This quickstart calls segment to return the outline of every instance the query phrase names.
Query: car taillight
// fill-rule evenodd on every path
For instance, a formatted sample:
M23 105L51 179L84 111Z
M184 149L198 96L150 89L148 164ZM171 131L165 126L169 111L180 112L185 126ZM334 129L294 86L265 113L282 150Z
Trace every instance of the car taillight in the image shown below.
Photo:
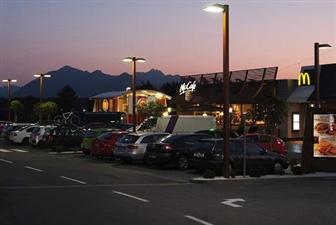
M137 149L139 147L135 145L128 145L127 148L132 149Z
M163 149L168 152L169 151L173 150L172 149L172 146L168 144L165 144Z

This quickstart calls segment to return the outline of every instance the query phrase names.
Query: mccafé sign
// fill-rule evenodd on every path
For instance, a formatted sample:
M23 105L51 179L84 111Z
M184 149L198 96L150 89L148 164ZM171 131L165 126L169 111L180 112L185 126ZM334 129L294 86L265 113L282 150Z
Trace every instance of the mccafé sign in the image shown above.
M179 91L179 94L182 95L188 92L194 92L196 88L196 79L195 81L191 82L193 81L190 81L186 83L181 84Z
M305 73L301 73L299 74L298 83L299 86L307 85L311 85L311 81L310 76L306 71Z

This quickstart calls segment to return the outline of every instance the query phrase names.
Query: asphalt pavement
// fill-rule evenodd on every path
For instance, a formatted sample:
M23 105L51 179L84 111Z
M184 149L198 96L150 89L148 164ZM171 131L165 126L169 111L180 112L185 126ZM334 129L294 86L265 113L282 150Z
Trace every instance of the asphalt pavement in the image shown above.
M158 225L201 224L205 225L218 224L249 224L253 225L274 224L330 225L336 223L336 216L334 212L336 208L336 177L330 177L318 178L232 180L222 182L198 184L190 183L190 178L199 176L192 171L179 171L171 169L159 169L155 167L146 167L139 165L125 165L109 159L102 160L86 157L81 154L51 154L44 150L30 148L22 146L11 146L0 140L0 225L58 225L81 224L86 225L115 224Z

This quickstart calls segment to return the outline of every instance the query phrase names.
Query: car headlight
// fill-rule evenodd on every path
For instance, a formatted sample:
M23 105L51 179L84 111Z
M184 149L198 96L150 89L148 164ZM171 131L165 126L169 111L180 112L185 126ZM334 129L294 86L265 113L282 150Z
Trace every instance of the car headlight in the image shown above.
M224 159L224 155L222 154L214 154L213 157L213 159L219 160L223 160Z

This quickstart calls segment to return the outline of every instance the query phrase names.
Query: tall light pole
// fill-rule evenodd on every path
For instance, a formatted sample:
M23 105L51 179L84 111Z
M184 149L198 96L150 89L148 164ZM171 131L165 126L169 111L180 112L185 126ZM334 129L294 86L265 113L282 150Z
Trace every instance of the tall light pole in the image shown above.
M132 62L132 74L133 72L132 79L132 116L133 132L136 132L136 126L137 122L136 117L136 62L145 62L147 61L143 58L131 57L127 57L122 60L124 62Z
M315 107L320 108L321 108L320 97L320 71L319 54L319 49L331 48L330 47L332 46L328 44L321 44L317 42L315 43L314 44L314 58L315 76L316 79L315 84Z
M3 80L2 81L2 82L7 83L8 95L8 121L12 120L11 119L10 107L11 97L11 83L13 83L17 82L17 80L11 79L5 79Z
M229 178L230 176L230 172L229 149L229 127L230 123L229 114L229 61L229 5L225 5L216 3L208 6L203 10L215 13L222 13L222 18L223 22L222 26L223 32L223 89L224 107L223 111L224 115L223 116L224 144L223 155L224 153L224 169L223 173L224 177Z
M43 100L43 79L45 78L49 78L52 76L48 74L44 74L40 73L42 74L38 74L32 75L35 77L39 79L39 86L40 98L39 115L39 122L42 122L42 108L41 108Z

